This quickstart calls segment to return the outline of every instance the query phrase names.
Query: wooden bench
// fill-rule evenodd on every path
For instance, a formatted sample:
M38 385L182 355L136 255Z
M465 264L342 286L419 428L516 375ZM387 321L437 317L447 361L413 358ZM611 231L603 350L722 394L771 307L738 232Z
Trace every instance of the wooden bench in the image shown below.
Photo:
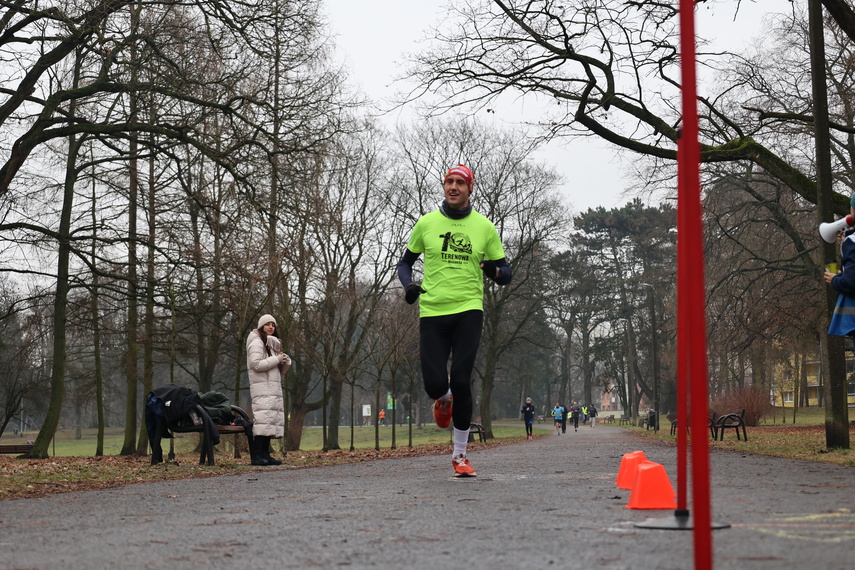
M639 427L643 427L647 430L654 429L652 430L657 431L657 421L658 414L654 413L649 413L639 421Z
M0 454L22 454L29 453L33 449L34 443L27 443L25 444L6 444L0 445Z
M603 423L611 424L615 422L615 417L614 415L605 416L602 420Z
M711 434L712 439L715 440L717 439L717 433L716 417L714 412L707 419L707 424ZM676 434L678 424L678 420L674 419L671 423L671 428L670 432L672 436ZM690 419L687 423L691 425ZM690 430L687 426L687 432Z
M726 429L734 429L738 440L741 440L739 430L742 429L742 434L745 441L747 441L747 435L744 418L745 413L745 409L742 409L740 413L731 413L720 416L715 422L716 428L716 432L720 441L723 441L724 433Z
M238 406L231 405L232 416L241 418L246 425L228 425L214 424L204 407L197 405L194 410L201 421L197 422L189 419L181 424L166 426L171 433L201 433L200 452L200 465L206 464L212 467L215 463L214 459L213 442L210 436L209 426L213 426L219 434L227 435L232 434L246 434L248 442L251 435L252 425L246 412Z
M632 421L630 417L626 416L622 416L619 420L619 425L625 425L623 424L631 425Z
M470 423L470 427L469 436L468 440L470 443L475 441L475 435L477 435L480 443L486 443L486 432L481 424L474 423Z

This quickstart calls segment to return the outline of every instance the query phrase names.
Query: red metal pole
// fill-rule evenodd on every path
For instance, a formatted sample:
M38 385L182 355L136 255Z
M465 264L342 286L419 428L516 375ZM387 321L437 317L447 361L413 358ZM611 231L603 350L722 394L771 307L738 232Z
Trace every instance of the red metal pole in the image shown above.
M684 237L684 230L689 225L686 220L685 172L683 154L684 145L682 139L678 139L677 154L678 159L677 216L678 233L677 239L677 405L677 509L675 516L688 517L687 500L687 473L688 393L688 324L686 271L687 271L686 241Z
M697 86L695 48L694 0L680 0L680 42L681 50L683 130L681 140L684 146L682 157L685 174L685 201L681 205L685 212L682 220L686 225L678 229L678 238L685 241L685 285L687 325L691 324L687 347L688 371L691 395L690 409L692 441L692 481L694 521L695 570L712 569L712 542L709 473L709 444L707 439L708 389L704 264L702 233L702 217L700 195L700 154L697 103Z

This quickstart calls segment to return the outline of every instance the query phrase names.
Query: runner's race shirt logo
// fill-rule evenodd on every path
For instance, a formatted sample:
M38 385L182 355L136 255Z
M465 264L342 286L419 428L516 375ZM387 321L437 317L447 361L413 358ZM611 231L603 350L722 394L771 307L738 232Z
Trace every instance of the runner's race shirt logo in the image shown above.
M469 261L472 251L472 244L468 235L464 233L458 232L455 233L447 232L438 236L444 241L441 249L441 258L446 262L453 264L463 264Z

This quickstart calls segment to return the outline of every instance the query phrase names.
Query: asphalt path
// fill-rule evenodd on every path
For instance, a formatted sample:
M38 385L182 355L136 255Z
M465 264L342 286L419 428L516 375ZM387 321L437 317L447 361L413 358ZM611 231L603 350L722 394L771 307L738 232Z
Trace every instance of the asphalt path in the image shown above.
M629 492L614 485L623 455L641 449L649 460L662 464L676 489L676 449L647 440L619 427L599 426L557 436L551 433L533 441L469 452L477 479L453 479L449 455L372 461L364 463L307 469L263 468L238 476L138 484L110 490L72 493L0 502L0 568L54 569L147 568L391 568L506 569L527 568L685 569L694 567L694 533L690 530L658 530L636 527L636 523L673 517L673 510L628 509ZM715 569L855 568L855 468L713 450L711 454L713 522L732 525L712 532Z

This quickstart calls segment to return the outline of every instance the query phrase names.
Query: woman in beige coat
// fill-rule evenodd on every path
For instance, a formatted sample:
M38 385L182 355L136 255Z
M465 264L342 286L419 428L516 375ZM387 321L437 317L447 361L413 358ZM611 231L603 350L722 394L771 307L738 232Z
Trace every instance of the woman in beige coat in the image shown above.
M282 345L276 330L276 321L272 315L266 314L258 320L258 328L250 331L246 344L247 366L254 421L253 428L253 443L251 453L253 465L281 465L281 461L273 458L270 454L270 439L284 437L285 416L284 401L280 376L287 371L291 363L290 357L282 351Z

